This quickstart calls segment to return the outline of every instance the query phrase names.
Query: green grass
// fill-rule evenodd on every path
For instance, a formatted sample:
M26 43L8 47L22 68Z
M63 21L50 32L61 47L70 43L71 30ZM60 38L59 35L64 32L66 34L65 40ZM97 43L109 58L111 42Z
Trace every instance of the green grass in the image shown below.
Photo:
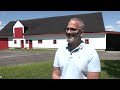
M101 75L101 79L120 79L120 60L102 60L101 63L101 71L102 69Z
M4 80L5 79L50 79L51 77L51 73L52 71L51 70L53 61L51 59L50 61L44 62L38 62L26 64L15 65L13 66L6 66L0 67L0 76L2 76Z
M12 66L4 66L0 67L0 76L2 76L4 80L5 79L51 79L51 75L52 69L53 60L48 60L50 61L41 62L37 62L25 64L16 65ZM101 75L101 79L120 79L120 60L101 60L101 70L102 68Z

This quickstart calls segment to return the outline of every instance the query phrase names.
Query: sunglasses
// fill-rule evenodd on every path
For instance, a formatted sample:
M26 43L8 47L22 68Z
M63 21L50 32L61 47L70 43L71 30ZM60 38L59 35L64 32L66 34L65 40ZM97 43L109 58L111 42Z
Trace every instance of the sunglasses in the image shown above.
M68 30L72 31L76 31L81 29L69 28L64 28L68 31Z

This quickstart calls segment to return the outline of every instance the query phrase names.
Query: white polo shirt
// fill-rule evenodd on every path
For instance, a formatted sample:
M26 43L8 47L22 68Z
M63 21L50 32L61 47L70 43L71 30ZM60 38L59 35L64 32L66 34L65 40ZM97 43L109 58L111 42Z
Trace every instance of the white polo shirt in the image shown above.
M64 79L86 79L87 77L87 72L99 72L101 71L100 60L98 55L95 49L94 49L87 44L83 43L82 43L76 48L70 52L68 49L68 43L66 43L66 44L59 48L56 53L55 56L55 57L53 65L55 67L60 67L61 74L61 78Z

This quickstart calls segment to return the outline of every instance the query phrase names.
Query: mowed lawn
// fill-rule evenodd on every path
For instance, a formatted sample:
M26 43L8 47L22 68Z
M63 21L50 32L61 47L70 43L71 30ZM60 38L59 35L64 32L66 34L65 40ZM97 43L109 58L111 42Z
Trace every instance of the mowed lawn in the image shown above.
M48 60L50 61L38 62L30 63L26 64L22 64L11 66L1 66L0 69L0 77L2 77L2 79L51 79L52 68L53 60ZM102 70L101 75L101 79L120 79L120 60L101 60L101 68Z

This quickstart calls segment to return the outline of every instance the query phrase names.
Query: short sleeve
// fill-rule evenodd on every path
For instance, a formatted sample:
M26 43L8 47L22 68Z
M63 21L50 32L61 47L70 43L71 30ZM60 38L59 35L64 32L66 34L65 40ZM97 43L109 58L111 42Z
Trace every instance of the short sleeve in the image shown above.
M53 66L55 67L59 67L59 59L58 57L59 53L58 55L59 50L57 50L55 56Z
M97 50L92 50L92 54L91 52L88 65L88 67L87 71L90 72L101 72L101 68L100 61L98 54L96 51Z

